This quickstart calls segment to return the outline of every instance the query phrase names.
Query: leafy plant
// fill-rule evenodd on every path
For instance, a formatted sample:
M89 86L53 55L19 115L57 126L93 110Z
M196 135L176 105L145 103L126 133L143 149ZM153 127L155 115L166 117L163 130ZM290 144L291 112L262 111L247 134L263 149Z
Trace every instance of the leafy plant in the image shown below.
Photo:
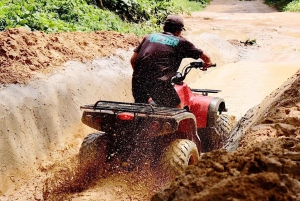
M293 1L286 5L288 6L284 7L283 11L298 12L300 12L300 0L297 0Z
M99 7L100 0L14 0L0 0L0 32L10 28L25 27L33 31L37 30L47 32L57 32L84 31L111 30L123 33L134 33L138 35L144 35L147 33L161 30L161 25L168 14L173 14L187 12L179 2L189 0L101 0L104 8Z
M189 0L176 0L176 3L180 5L184 8L185 12L189 13L193 11L200 11L204 9L210 2L210 0L196 0L198 1L194 0L193 1Z
M292 0L265 0L266 4L273 6L280 11L284 11L284 9L288 4L292 2Z
M147 12L143 10L141 5L135 0L86 0L89 5L93 5L97 6L102 9L107 9L117 14L123 20L137 23L138 22L149 20L149 16Z

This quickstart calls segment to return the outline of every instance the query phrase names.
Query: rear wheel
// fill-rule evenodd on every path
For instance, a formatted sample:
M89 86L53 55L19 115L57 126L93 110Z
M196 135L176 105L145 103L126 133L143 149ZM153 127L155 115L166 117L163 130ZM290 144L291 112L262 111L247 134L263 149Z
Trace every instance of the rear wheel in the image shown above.
M82 144L80 149L79 154L80 171L83 176L88 178L91 179L97 174L103 172L107 153L107 143L108 141L106 135L103 133L92 133L87 136L84 140Z
M175 176L175 175L183 173L189 165L195 165L199 160L199 155L198 150L196 144L192 141L184 139L180 139L172 141L170 145L164 149L161 158L160 163L163 169L164 170L171 174L171 176Z

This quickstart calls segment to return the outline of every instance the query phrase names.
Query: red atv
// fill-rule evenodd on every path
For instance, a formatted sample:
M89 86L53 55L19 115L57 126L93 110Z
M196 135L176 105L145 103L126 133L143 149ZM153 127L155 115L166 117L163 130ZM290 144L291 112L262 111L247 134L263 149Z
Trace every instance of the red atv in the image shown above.
M208 93L215 93L219 92L218 90L196 89L191 89L183 81L192 68L203 70L203 62L191 62L191 63L183 69L183 73L178 73L172 78L172 82L183 104L183 109L164 107L160 107L154 104L145 104L103 101L99 101L92 105L80 106L83 111L82 122L100 132L90 134L84 139L79 152L79 158L81 166L87 174L97 171L102 171L107 167L115 167L132 168L147 163L154 166L157 164L174 174L184 171L188 166L197 163L200 153L210 151L214 149L221 148L233 126L233 122L231 117L221 113L227 111L224 100L221 98L208 96Z

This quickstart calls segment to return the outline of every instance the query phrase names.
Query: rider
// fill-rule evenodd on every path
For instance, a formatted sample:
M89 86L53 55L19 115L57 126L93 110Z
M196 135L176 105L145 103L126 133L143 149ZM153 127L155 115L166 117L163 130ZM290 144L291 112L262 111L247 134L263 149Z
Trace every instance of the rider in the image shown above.
M179 68L181 62L183 58L187 58L202 59L205 64L205 68L211 65L210 57L201 50L197 48L190 42L181 36L181 32L185 29L183 19L177 15L169 15L166 19L163 28L164 33L154 33L146 36L142 41L139 46L135 49L130 61L133 69L132 86L132 92L136 103L148 103L150 96L157 105L168 107L181 107L180 100L174 88L171 83L171 77L175 75Z

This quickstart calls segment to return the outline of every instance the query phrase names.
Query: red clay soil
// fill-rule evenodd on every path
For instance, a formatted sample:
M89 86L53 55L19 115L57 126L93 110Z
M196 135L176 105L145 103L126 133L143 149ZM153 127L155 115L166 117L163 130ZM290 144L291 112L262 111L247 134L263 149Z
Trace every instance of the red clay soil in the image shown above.
M221 200L275 200L299 200L300 185L298 180L300 179L299 161L300 157L299 153L300 149L298 139L271 139L263 142L252 147L248 147L240 151L228 154L225 150L220 150L214 151L203 156L200 162L194 167L190 167L185 174L179 177L168 187L153 197L152 201L173 200L196 200L200 201Z
M0 33L0 84L22 83L26 83L31 80L36 72L41 72L45 73L50 72L55 68L59 67L67 61L72 60L77 60L83 62L94 59L112 55L118 48L126 50L130 47L136 46L139 42L139 38L133 34L125 35L119 33L106 31L99 31L87 33L80 32L64 33L46 34L43 32L32 32L24 29L12 29Z

